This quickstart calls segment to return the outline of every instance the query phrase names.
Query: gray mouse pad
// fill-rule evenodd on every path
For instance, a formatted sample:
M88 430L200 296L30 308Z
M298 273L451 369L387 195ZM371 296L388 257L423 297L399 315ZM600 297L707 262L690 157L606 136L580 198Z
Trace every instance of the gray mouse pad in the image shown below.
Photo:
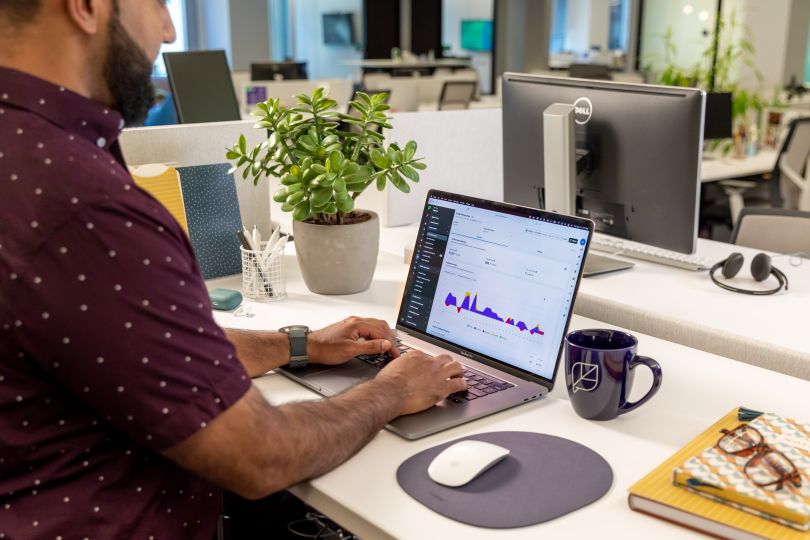
M601 498L612 486L613 474L610 465L596 452L578 443L559 437L529 432L508 431L477 434L432 447L411 457L401 464L397 471L397 481L408 494L427 507L449 518L475 526L491 528L512 528L532 525L548 521L583 507ZM464 486L452 488L438 484L429 478L427 471L428 465L442 450L455 443L467 439L484 441L508 448L511 453L500 462Z

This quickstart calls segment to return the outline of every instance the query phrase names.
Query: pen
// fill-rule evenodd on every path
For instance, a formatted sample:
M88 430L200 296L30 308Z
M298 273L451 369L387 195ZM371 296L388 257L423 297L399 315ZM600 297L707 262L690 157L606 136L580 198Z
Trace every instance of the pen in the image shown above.
M256 255L255 251L252 247L250 240L243 230L238 230L237 235L243 248L249 252L249 257L256 262L256 269L260 280L266 293L271 296L273 296L273 292L272 285L266 280L261 268L261 263Z

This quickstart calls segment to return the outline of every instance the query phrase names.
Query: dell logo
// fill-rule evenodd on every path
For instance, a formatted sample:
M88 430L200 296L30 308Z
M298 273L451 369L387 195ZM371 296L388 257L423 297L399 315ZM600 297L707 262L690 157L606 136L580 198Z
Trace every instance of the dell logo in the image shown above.
M462 350L458 352L460 352L461 356L462 355L469 358L473 359L474 357L472 353Z
M593 108L590 99L586 97L581 97L574 102L574 115L576 124L583 125L587 123L591 119Z

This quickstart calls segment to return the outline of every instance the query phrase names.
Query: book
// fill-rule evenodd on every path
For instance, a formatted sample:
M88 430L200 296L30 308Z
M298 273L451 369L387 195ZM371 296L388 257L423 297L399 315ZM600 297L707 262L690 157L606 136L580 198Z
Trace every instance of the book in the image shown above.
M810 529L810 451L810 425L805 424L770 413L766 413L747 424L761 433L764 443L785 456L795 465L804 481L798 487L787 482L781 489L765 488L756 485L745 471L745 467L751 456L736 456L725 453L713 445L687 460L674 470L674 482L681 487L712 499L803 531Z
M629 488L628 503L631 509L669 521L676 524L724 538L751 540L766 538L792 540L810 540L810 532L802 532L774 521L760 517L729 505L716 502L708 498L677 486L673 482L673 471L678 467L707 448L714 445L721 435L720 429L732 429L741 423L737 418L737 409L735 408Z

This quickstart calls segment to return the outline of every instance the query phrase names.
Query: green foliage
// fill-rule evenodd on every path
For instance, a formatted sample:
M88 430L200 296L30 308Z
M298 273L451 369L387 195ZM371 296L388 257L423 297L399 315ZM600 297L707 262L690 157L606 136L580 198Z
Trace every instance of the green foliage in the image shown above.
M310 95L297 95L298 104L291 108L282 107L278 98L259 103L252 114L260 119L254 128L268 130L269 138L253 148L247 148L244 134L226 153L227 159L233 163L232 174L241 171L243 179L252 178L255 186L263 176L280 178L281 188L272 196L275 201L282 204L282 210L292 212L294 219L322 224L340 224L354 209L355 200L372 183L381 191L389 184L406 193L410 191L409 182L419 182L419 171L426 168L422 158L415 158L417 144L411 140L402 148L396 144L385 145L381 130L392 128L387 113L386 94L368 95L359 91L356 100L349 103L360 116L351 116L333 111L337 103L328 97L323 88L318 88ZM338 131L339 121L350 124L352 131Z
M670 86L682 86L695 87L714 92L729 92L733 94L732 116L735 123L747 123L752 110L758 115L764 107L777 104L776 96L772 102L763 97L759 92L745 89L734 79L735 72L743 65L750 69L761 85L763 76L753 61L754 48L748 28L742 28L742 36L738 39L719 39L727 32L734 36L740 24L735 11L732 11L727 18L721 16L716 31L712 32L710 43L701 55L701 61L689 68L684 68L675 64L674 57L677 51L671 27L663 35L665 50L664 58L666 67L660 72L653 74L657 83ZM713 77L712 73L712 64L716 54ZM652 73L650 62L645 68Z

